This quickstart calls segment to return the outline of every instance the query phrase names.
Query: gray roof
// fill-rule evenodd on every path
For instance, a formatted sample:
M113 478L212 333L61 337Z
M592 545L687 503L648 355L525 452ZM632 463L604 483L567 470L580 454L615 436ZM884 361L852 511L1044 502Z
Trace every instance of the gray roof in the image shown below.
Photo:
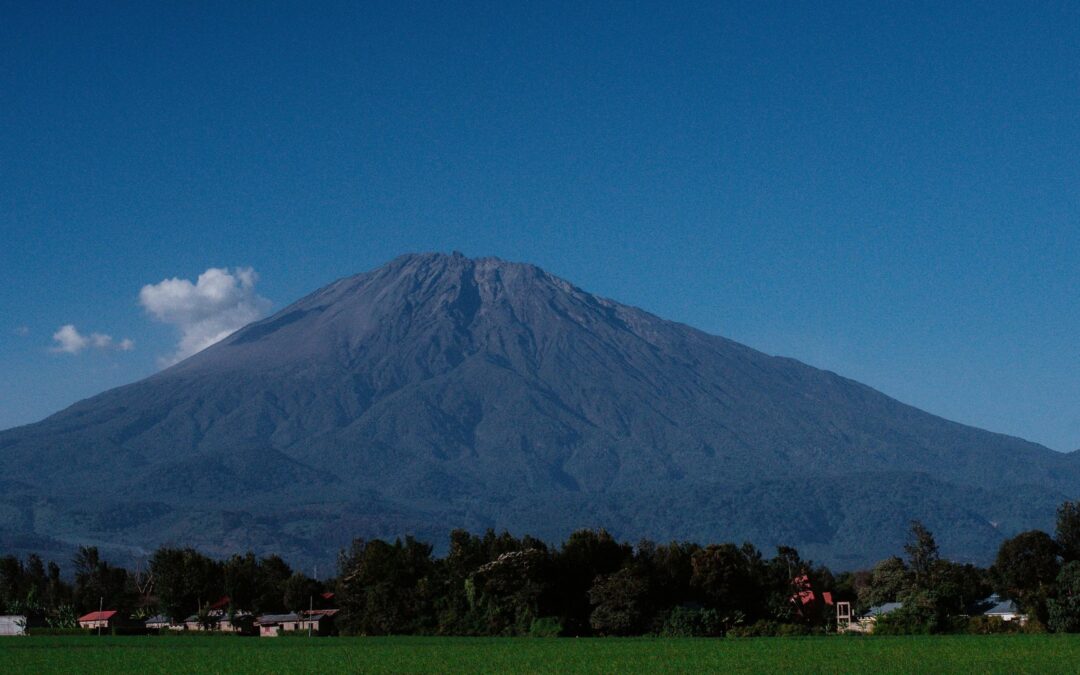
M257 623L263 625L286 622L300 621L301 617L293 612L288 614L266 615L259 616L257 619Z
M903 606L901 602L889 602L869 608L863 615L867 617L878 617L886 615L901 608Z
M171 624L172 622L170 618L164 615L159 614L146 619L145 624Z
M979 613L990 616L1013 615L1023 614L1023 611L1018 607L1014 601L1002 597L997 594L993 594L978 603L975 613Z

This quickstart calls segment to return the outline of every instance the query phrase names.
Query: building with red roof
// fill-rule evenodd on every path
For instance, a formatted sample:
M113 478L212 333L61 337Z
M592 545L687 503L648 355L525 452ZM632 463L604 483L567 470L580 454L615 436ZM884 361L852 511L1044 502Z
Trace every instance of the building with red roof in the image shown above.
M78 618L79 627L87 629L111 628L117 625L120 618L116 610L105 610L92 612Z

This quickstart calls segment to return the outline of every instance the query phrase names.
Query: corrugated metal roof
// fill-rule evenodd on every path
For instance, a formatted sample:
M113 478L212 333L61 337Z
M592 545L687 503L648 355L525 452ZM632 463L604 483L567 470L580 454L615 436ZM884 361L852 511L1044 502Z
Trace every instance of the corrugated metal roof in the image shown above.
M1004 598L997 594L992 594L977 604L975 612L990 616L1015 615L1024 614L1017 604L1012 600Z
M869 608L864 615L868 617L878 617L883 616L899 609L903 606L901 602L889 602Z
M264 615L257 618L256 622L261 625L265 625L277 623L300 621L301 617L293 612L288 614L268 615Z
M78 621L82 622L97 621L105 621L117 614L117 610L107 610L103 611L97 611L89 613L79 618Z

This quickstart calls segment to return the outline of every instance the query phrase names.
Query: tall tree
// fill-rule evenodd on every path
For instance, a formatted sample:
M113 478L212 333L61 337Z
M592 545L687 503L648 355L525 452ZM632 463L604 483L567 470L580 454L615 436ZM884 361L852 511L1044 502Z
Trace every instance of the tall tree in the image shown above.
M286 609L291 612L297 612L308 609L314 602L314 597L321 592L321 586L317 581L299 572L295 572L287 581L284 588L283 601Z
M1002 543L990 573L998 592L1017 601L1031 613L1036 615L1044 623L1047 619L1046 600L1050 597L1060 566L1058 545L1049 535L1041 531L1034 530L1019 534Z
M162 611L173 619L178 620L197 613L206 606L218 600L225 593L220 564L191 548L180 549L163 547L155 551L150 561L150 568L155 580L155 588Z
M1080 501L1066 501L1060 505L1057 512L1056 533L1056 540L1060 548L1061 555L1066 562L1080 560Z
M589 592L589 601L594 607L589 621L591 628L599 634L621 636L643 633L649 605L649 588L648 579L639 574L638 570L633 567L625 567L609 575L598 575Z
M1049 627L1056 632L1080 633L1080 561L1074 560L1063 565L1056 579L1056 589L1057 597L1048 601Z
M859 589L859 604L864 609L885 603L897 601L902 593L907 590L910 584L910 573L904 561L898 557L893 556L878 563L873 569L870 575L869 583Z
M906 553L915 588L921 590L926 590L930 584L931 572L940 558L938 546L931 532L919 520L912 520L907 542L904 547Z
M727 628L746 621L752 621L764 614L766 601L763 584L764 568L760 552L748 543L740 547L730 543L707 546L693 554L691 584L706 605L719 613Z
M589 624L591 609L588 592L597 576L615 572L632 559L633 550L629 545L618 542L605 530L581 530L573 532L554 557L556 572L559 579L558 590L565 631L572 635L587 634L591 631Z
M348 632L379 635L415 632L432 623L431 599L426 589L430 587L427 581L435 569L431 556L432 546L408 537L403 541L399 539L392 544L381 540L355 541L349 553L342 556L337 591L337 598L342 612L341 623Z
M97 610L100 603L107 609L111 609L126 613L130 612L136 604L137 595L125 569L111 566L108 562L102 559L97 547L79 547L73 561L75 572L74 601L77 612L83 613Z
M273 613L285 610L284 596L286 585L293 572L290 566L279 555L271 555L260 559L258 569L257 594L253 602L252 610L258 613Z

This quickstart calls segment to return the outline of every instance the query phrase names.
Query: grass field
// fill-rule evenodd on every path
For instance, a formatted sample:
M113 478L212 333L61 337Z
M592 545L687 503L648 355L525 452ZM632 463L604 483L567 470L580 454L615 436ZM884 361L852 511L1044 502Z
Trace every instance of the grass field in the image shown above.
M222 637L40 637L0 638L0 673L107 673L253 672L276 673L389 672L679 672L704 671L745 672L926 672L1074 673L1080 671L1080 636L1005 635L989 636L761 638L757 639L604 639L436 638L408 637L375 638L271 639Z

